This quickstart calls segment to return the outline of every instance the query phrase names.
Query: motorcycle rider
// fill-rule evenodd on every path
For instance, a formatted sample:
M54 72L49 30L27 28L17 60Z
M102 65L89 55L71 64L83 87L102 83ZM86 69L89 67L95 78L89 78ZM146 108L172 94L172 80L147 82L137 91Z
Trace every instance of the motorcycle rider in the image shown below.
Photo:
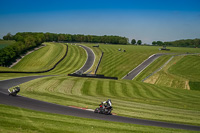
M105 104L107 104L106 107L109 108L109 107L112 108L112 106L111 99L107 99L109 100L103 102L103 106L104 104L103 108L105 108Z
M94 111L94 113L97 113L109 115L109 114L112 115L111 110L112 112L112 103L110 99L106 100L108 101L101 102L101 104L99 104L99 108L96 108Z
M11 89L13 90L11 92L8 88L9 93L10 92L9 96L12 95L17 95L17 92L18 94L20 90L20 86L17 86Z

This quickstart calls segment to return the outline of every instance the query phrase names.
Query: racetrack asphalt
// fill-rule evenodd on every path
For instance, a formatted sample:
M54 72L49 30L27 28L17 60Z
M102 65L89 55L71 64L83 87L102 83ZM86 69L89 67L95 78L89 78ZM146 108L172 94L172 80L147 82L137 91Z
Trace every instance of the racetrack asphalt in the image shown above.
M17 97L9 96L8 89L8 88L33 80L38 78L47 77L45 76L30 76L28 77L22 77L13 79L5 80L0 81L0 104L4 104L23 108L39 111L53 113L59 114L68 115L86 118L96 119L110 121L127 123L143 125L154 126L169 128L183 129L188 130L200 131L200 126L187 125L164 122L149 120L140 119L124 117L120 116L112 115L107 115L97 114L90 111L78 109L76 108L65 106L60 105L46 102L33 99L21 96L15 96ZM85 64L86 66L87 64L87 60ZM90 56L88 53L88 57Z
M83 48L84 48L87 54L87 59L85 63L82 68L77 71L82 71L84 73L88 71L92 66L95 60L95 56L92 50L88 47L82 45L78 45Z
M161 56L165 54L155 54L151 56L143 62L137 67L131 71L121 79L125 79L132 80L133 79L141 72L149 65L156 59Z

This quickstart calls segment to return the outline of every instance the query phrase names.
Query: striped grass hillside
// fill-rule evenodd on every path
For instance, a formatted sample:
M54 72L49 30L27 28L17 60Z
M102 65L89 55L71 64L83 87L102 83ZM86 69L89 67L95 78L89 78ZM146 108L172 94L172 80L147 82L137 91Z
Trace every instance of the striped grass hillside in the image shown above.
M45 42L46 46L28 55L24 58L18 63L15 66L11 67L20 71L38 71L47 70L51 68L62 58L66 51L66 45L57 43L46 43Z
M100 45L100 48L104 53L101 63L97 72L99 74L103 74L106 76L117 77L121 79L124 76L141 63L151 55L155 53L158 50L156 50L152 47L147 47L149 48L138 46L140 47L129 45L126 46L122 45ZM121 49L121 51L118 51L118 49ZM123 50L126 50L126 52L123 52Z
M54 74L52 75L56 74L57 75L62 74L66 75L70 73L73 73L80 69L85 63L87 58L87 56L86 52L83 48L76 45L72 45L68 44L68 51L67 55L62 62L59 63L55 69L47 73L44 74Z
M113 133L120 132L127 133L138 132L159 133L166 133L170 132L177 133L191 133L195 131L181 130L177 129L165 128L150 126L146 126L131 124L122 123L91 119L77 117L64 115L54 114L30 110L17 107L14 107L0 104L0 109L1 107L0 114L0 132L5 133L10 133L15 132L26 133L49 132L47 133L64 132L68 132L87 133L92 132L99 133L106 132Z
M194 55L182 56L182 57L178 62L174 62L174 63L169 69L169 73L175 74L176 75L181 76L193 81L200 81L200 54L198 55Z
M182 56L176 56L160 71L145 80L145 82L149 83L154 84L176 88L187 89L191 89L189 83L191 81L198 82L200 81L199 76L199 68L198 66L200 65L199 62L199 56L197 55L190 55L184 56L184 55Z
M171 50L169 51L161 51L157 50L161 47L153 46L145 46L125 45L114 45L103 44L99 45L99 47L104 53L104 55L102 59L102 61L97 72L99 74L103 74L106 76L108 76L117 77L121 79L124 76L140 64L150 56L153 54L158 53L187 53L185 52L192 53L200 53L200 49L190 48L182 48L170 47ZM123 50L126 50L126 52L123 52ZM118 50L121 49L121 51Z
M66 57L57 65L55 69L54 69L49 72L37 74L20 74L0 73L0 80L7 79L11 78L24 76L39 75L66 75L70 73L72 73L78 70L84 65L86 61L87 55L84 49L78 46L74 45L68 45L68 52ZM50 48L43 49L45 48L45 47L37 51L33 52L34 53L33 55L24 57L24 60L21 60L20 63L23 64L27 64L24 61L30 60L30 62L34 60L37 57L33 56L38 54L41 55L44 53L48 53L49 51L47 50L51 49L55 49L53 48L56 47L61 48L59 54L60 52L59 57L57 56L53 55L53 53L48 56L45 56L44 60L50 60L55 62L55 63L59 60L55 57L61 58L60 57L64 57L63 56L66 51L66 46L62 44L58 43L54 44L52 43L48 43ZM44 64L38 64L38 71L41 71ZM3 67L0 69L6 71L11 69ZM21 70L22 68L20 67L25 67L22 65L18 66L17 67ZM13 69L11 70L19 70L17 69L11 68ZM36 70L34 69L29 70L31 71ZM47 68L43 69L46 70L47 70ZM49 65L48 70L50 67ZM24 70L29 71L25 69L24 69ZM43 62L46 63L45 61ZM24 65L26 66L28 65ZM53 64L54 66L54 63Z
M179 89L175 89L157 86L140 82L125 80L117 80L95 79L82 78L72 77L57 77L49 77L38 79L25 83L21 85L21 90L20 95L30 97L36 99L68 106L74 106L83 107L87 108L94 109L98 107L99 103L109 98L112 99L114 111L118 115L130 117L148 119L178 123L182 123L196 125L200 125L200 92L190 91Z
M200 90L200 66L199 68L200 64L200 53L199 55L183 56L184 57L169 68L169 73L180 76L181 77L183 77L189 80L189 83L190 89L195 90Z

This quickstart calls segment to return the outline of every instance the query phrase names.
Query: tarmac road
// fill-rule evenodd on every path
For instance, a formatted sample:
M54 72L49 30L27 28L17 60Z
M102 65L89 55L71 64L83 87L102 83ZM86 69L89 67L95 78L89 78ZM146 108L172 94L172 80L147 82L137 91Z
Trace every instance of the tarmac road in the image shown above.
M161 56L165 54L155 54L151 56L137 67L130 72L121 79L125 79L132 80L133 79L142 71L156 59Z
M88 47L82 45L78 45L83 48L84 48L87 54L87 59L83 67L77 71L82 71L84 73L91 68L95 60L95 56L92 50Z
M198 126L186 125L182 124L178 124L163 122L148 120L147 120L132 118L125 117L113 115L107 115L97 114L90 111L84 110L79 109L66 106L59 105L51 103L41 101L21 96L15 96L17 97L9 96L8 97L8 93L7 89L13 86L32 80L39 78L46 77L44 76L32 76L28 77L24 77L6 80L0 81L0 104L3 104L25 108L33 110L46 112L59 114L75 116L80 117L95 119L111 121L127 123L143 125L154 126L170 128L174 128L181 129L189 130L200 131L200 127Z

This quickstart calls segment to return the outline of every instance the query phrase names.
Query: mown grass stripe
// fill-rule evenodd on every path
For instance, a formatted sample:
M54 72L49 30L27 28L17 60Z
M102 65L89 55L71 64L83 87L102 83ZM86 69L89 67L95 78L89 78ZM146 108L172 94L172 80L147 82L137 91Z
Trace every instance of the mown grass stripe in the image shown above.
M115 82L113 81L109 81L109 93L113 96L118 96L117 91L116 93Z
M81 80L76 80L74 85L72 89L72 94L75 95L81 95L81 91L82 87L83 86L85 81L87 80L83 79Z
M86 80L83 85L82 90L81 88L81 93L84 95L91 95L90 92L90 88L91 82L87 80Z
M104 96L103 91L103 83L105 83L101 80L99 80L97 81L96 92L98 96Z
M110 89L109 84L109 80L105 80L103 84L103 93L105 97L113 96L113 94L110 94L110 92L109 87Z

